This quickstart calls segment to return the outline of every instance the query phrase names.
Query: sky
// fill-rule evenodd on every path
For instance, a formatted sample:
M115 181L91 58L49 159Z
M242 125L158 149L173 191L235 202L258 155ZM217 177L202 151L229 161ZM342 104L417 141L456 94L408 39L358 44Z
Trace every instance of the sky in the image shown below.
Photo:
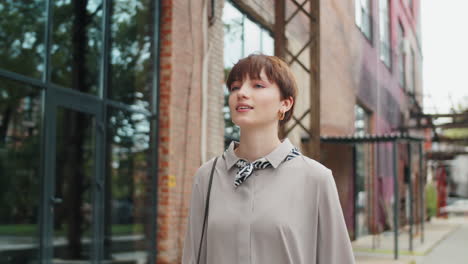
M468 109L468 0L421 0L421 25L423 60L423 77L424 111L428 113L446 113L450 112L453 106L458 109L458 105L463 105Z

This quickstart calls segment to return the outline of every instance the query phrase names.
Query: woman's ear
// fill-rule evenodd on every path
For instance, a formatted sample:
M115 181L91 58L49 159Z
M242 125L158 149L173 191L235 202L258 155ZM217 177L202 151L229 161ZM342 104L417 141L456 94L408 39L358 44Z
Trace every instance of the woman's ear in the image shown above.
M294 100L292 96L287 97L289 98L283 99L281 102L283 108L284 106L284 112L285 112L289 111L292 107L294 103Z

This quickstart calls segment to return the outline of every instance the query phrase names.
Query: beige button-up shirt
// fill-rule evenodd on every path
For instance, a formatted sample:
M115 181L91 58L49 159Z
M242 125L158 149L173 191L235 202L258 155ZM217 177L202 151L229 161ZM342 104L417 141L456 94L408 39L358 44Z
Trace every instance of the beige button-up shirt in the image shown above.
M213 179L210 202L208 223L202 248L201 263L212 264L341 264L354 263L354 258L335 184L331 171L319 163L302 155L285 162L282 162L294 146L286 138L277 148L265 157L273 166L269 168L258 170L237 188L233 187L237 168L233 165L240 159L235 154L234 149L236 144L232 143L217 162ZM196 264L204 217L205 202L207 193L209 178L214 158L201 166L195 175L187 231L185 239L182 264Z

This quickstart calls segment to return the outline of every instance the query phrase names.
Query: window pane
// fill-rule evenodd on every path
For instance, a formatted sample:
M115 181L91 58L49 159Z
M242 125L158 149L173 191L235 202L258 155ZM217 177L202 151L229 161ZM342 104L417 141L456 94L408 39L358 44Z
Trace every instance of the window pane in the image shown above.
M0 4L0 68L36 78L40 78L44 69L43 61L45 52L44 43L44 20L45 0L28 1L24 0L2 0Z
M152 13L154 1L150 0L137 0L133 1L121 0L117 0L113 2L112 10L111 33L112 41L110 59L111 68L110 73L109 97L115 100L149 110L151 97L152 85L152 79L154 66L151 59L153 28L154 20Z
M390 30L389 17L388 0L381 0L380 3L380 44L381 42L380 49L380 57L383 62L389 67L391 66L390 41Z
M53 25L51 55L51 79L54 83L86 93L98 94L100 55L102 27L102 4L101 0L59 0L53 2Z
M237 61L243 57L243 23L244 19L242 13L228 2L226 2L223 11L224 35L224 48L227 52L224 52L224 67L230 69Z
M39 173L41 125L41 93L39 89L35 89L25 85L0 78L0 239L2 246L0 253L0 263L19 264L33 263L37 261L39 228L38 219L40 178Z
M399 51L399 83L402 88L405 89L405 60L404 41L404 31L403 27L401 23L399 23L398 30Z
M356 158L355 162L356 184L355 195L356 199L355 203L356 207L355 219L356 223L356 237L360 237L369 233L368 225L368 204L366 183L369 173L369 169L370 149L368 145L364 144L356 144L355 149ZM360 105L355 105L355 132L357 135L364 136L365 134L370 132L370 115Z
M264 30L262 30L262 53L268 55L274 55L274 41L268 31Z
M93 240L92 228L93 220L93 203L92 188L95 177L95 139L96 121L94 116L61 107L57 107L57 112L56 119L56 158L55 192L54 197L58 200L54 204L54 229L53 236L54 245L53 254L55 259L64 259L75 263L90 259Z
M355 0L355 22L357 26L358 24L358 27L361 27L361 0Z
M106 258L134 263L148 263L148 253L151 249L151 241L153 232L151 228L151 209L155 206L151 200L153 189L151 184L150 163L151 155L150 148L150 122L144 115L110 108L109 110L107 155L108 159L106 181L109 195L105 200L106 215L105 222L105 250Z
M261 45L260 41L261 29L257 24L248 19L245 19L244 34L244 48L245 50L244 55L247 56L253 53L256 53L261 52Z

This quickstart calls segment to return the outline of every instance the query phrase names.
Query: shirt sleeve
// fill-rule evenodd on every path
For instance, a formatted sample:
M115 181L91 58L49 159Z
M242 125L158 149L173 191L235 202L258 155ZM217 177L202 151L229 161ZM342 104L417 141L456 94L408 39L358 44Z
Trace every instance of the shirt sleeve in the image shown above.
M335 182L331 172L329 170L320 189L319 200L318 230L317 255L317 264L344 264L355 263L355 261L348 233L339 199Z
M182 258L182 264L196 264L198 255L199 247L201 236L201 232L203 224L204 210L205 205L204 196L201 190L202 189L199 182L200 170L195 175L194 183L192 188L192 192L189 213L188 220L185 237ZM200 263L206 263L206 232L201 253Z

